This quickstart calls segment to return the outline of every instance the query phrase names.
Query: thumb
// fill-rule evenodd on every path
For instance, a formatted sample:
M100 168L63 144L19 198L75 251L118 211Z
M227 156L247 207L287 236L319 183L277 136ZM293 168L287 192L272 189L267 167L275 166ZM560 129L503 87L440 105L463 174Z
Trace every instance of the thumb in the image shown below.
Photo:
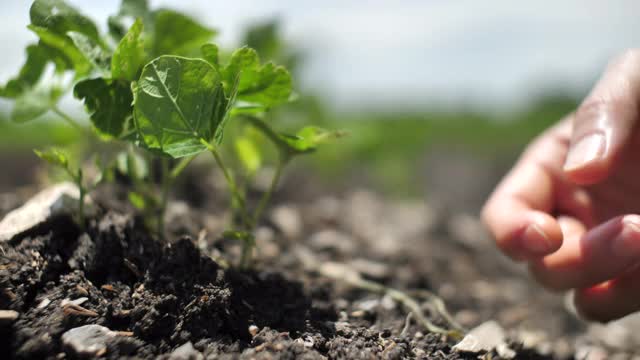
M640 102L640 49L628 51L609 64L606 71L588 96L573 115L573 128L570 146L564 166L565 173L572 182L583 185L598 183L608 177L621 155L633 132L638 116L638 106Z

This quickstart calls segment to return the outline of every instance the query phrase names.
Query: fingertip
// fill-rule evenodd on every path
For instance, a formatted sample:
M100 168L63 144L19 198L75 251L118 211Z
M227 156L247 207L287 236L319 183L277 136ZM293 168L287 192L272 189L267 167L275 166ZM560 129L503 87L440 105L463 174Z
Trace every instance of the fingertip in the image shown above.
M586 321L593 322L605 323L620 317L624 315L624 313L619 314L615 311L612 311L611 305L616 301L611 295L611 282L607 282L588 288L576 289L573 294L573 301L578 317Z
M536 211L533 211L528 215L529 219L528 224L525 226L520 237L520 245L527 258L537 258L548 255L558 250L562 244L563 235L560 227L556 219L545 213Z

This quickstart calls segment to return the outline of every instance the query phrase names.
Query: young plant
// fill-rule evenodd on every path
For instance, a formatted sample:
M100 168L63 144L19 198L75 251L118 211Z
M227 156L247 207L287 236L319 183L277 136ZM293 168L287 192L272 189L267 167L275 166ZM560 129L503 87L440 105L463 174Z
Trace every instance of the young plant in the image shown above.
M103 180L103 171L99 172L98 176L89 183L87 185L81 166L74 167L70 165L68 155L59 149L52 148L44 151L34 150L34 153L40 158L50 164L64 171L77 187L79 194L77 214L77 222L81 229L84 229L86 224L85 208L84 208L86 196L88 194Z
M57 102L66 91L73 89L73 95L84 102L91 124L101 140L134 144L146 150L151 158L148 163L160 163L160 190L155 193L149 190L152 177L145 174L131 148L126 153L124 167L134 186L129 198L135 206L154 216L158 234L164 233L164 215L171 186L179 175L196 156L204 151L210 153L221 171L228 185L235 222L233 229L225 234L242 241L244 245L241 267L249 267L253 244L253 232L278 184L284 167L293 157L314 151L318 144L339 134L308 126L295 135L283 135L273 129L268 119L272 109L290 102L292 95L292 75L282 66L260 62L257 51L244 46L228 54L209 42L217 32L182 14L169 10L150 10L145 0L123 0L119 13L108 19L109 35L103 36L93 22L62 0L36 0L30 10L31 23L29 27L39 38L38 43L28 46L26 61L18 76L0 90L0 95L16 100L12 116L17 121L31 120L51 110L73 124L77 124L57 107ZM225 128L231 119L240 127L252 127L266 136L276 147L279 155L271 185L254 207L247 203L247 182L242 180L222 151ZM231 139L241 163L248 173L255 173L261 165L261 151L249 136ZM82 187L82 172L70 170L67 159L56 153L39 153L43 158L66 169L78 185ZM54 68L52 79L44 77L46 67ZM263 44L265 39L253 39L252 43ZM265 51L274 52L274 46L267 46ZM81 188L82 196L87 189Z

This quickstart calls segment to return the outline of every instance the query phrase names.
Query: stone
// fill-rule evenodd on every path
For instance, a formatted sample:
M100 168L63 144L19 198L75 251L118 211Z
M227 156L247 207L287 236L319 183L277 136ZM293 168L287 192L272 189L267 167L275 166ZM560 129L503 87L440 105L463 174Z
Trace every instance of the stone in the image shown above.
M456 352L479 353L489 352L499 348L503 354L507 354L506 339L505 333L502 327L495 321L488 321L473 329L457 344L453 348Z
M0 310L0 325L9 324L13 323L19 316L19 313L15 311L11 310Z
M302 233L303 226L301 216L298 210L292 206L278 206L271 211L271 220L283 234L288 239L297 239Z
M71 329L65 332L62 336L62 343L65 348L74 354L79 357L97 357L105 354L107 350L107 344L117 336L117 333L105 327L98 325L92 324Z
M0 222L0 242L10 241L21 235L58 217L71 215L76 213L78 206L79 196L79 192L76 186L70 182L63 182L50 187L43 190L30 199L22 206L8 213ZM85 214L89 215L93 213L95 209L89 197L85 197Z
M194 348L191 342L187 342L174 350L169 356L168 359L173 360L201 360L205 357L198 351Z

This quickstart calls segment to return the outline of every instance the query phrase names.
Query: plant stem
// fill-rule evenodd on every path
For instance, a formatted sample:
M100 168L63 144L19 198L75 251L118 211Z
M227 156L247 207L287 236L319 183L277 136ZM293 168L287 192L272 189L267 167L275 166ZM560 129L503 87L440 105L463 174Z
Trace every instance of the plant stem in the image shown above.
M54 105L51 110L64 120L70 125L80 131L84 131L85 129L70 116L64 112L58 107Z
M246 206L245 202L237 187L237 185L235 181L231 175L228 169L225 165L218 151L213 146L209 146L210 151L214 157L223 174L231 192L233 198L237 203L240 211L240 215L242 219L245 230L252 230L252 222L250 218L247 213Z
M169 171L169 159L164 157L161 159L162 179L162 186L161 193L160 206L158 210L157 219L157 232L160 237L164 237L164 220L165 212L167 207L169 190L171 183L171 179Z
M253 226L257 225L267 205L276 189L282 174L282 170L289 161L287 156L281 155L276 166L275 172L268 189L263 195L260 200L258 205L254 213L252 222Z
M83 174L82 169L79 168L77 178L76 180L79 192L79 199L78 218L79 224L81 229L84 230L85 228L84 202L86 193L86 190L83 185Z
M180 162L171 170L170 177L170 181L172 182L176 180L176 179L185 168L195 159L197 155L192 155L194 156L185 157L181 158Z

